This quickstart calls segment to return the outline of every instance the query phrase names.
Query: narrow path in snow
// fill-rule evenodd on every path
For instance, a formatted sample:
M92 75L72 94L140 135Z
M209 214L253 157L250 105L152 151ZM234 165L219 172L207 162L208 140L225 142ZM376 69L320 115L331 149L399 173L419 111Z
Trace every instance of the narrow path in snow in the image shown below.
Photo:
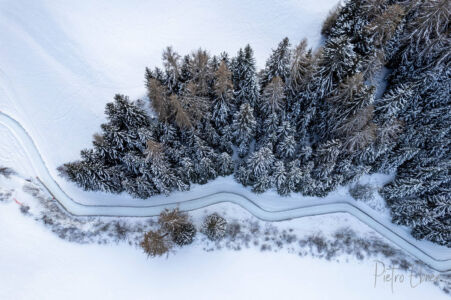
M436 271L447 273L451 272L451 252L448 248L437 246L435 251L430 247L426 247L422 241L415 240L406 230L386 220L382 220L375 212L368 208L357 207L352 202L339 201L307 206L300 206L282 210L268 210L258 205L256 201L237 193L221 191L205 196L167 204L154 205L150 204L146 205L90 205L79 203L66 194L51 175L44 161L33 140L21 124L7 114L0 112L0 123L10 129L22 146L29 158L40 182L68 213L77 216L113 216L140 217L157 215L163 210L177 207L183 211L189 211L224 202L230 202L242 207L258 218L267 221L280 221L309 216L337 213L348 213L357 218L402 249L423 262Z

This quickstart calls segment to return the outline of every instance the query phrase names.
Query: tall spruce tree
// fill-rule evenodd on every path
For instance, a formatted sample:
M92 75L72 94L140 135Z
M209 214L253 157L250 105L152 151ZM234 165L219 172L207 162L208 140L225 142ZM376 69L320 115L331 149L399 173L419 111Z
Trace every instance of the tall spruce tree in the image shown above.
M279 44L277 48L273 51L270 57L266 63L266 66L261 77L261 88L265 89L266 86L272 82L275 77L278 77L284 84L290 76L290 70L291 52L289 39L286 36Z
M243 104L248 103L252 108L256 107L259 100L259 92L256 70L255 61L253 51L249 44L245 46L244 50L240 49L237 56L232 63L233 67L233 79L234 95L236 106L239 107Z
M250 145L255 136L256 128L256 121L254 115L253 109L249 103L246 103L241 105L240 109L234 115L232 126L232 130L234 135L234 142L238 150L238 154L241 158L248 154Z

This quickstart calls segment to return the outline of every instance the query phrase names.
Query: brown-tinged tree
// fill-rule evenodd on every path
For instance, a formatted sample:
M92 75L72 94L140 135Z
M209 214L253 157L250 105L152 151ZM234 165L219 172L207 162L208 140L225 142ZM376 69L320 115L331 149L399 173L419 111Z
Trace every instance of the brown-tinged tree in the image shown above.
M173 247L173 243L170 237L169 233L164 232L160 230L155 231L150 231L145 234L143 239L140 245L146 254L151 257L161 256L168 253Z

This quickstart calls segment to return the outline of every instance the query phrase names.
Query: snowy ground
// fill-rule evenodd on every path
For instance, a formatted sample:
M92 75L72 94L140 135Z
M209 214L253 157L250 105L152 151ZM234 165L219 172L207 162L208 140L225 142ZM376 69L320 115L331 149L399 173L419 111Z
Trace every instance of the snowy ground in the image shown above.
M3 1L0 6L0 110L19 120L35 141L53 177L74 197L116 203L128 199L99 193L84 193L57 176L56 167L65 162L78 158L80 149L90 146L92 135L104 120L104 103L111 101L114 93L125 93L133 99L144 95L143 75L145 66L160 65L162 49L169 44L183 54L202 46L215 54L225 50L233 55L248 42L254 47L258 66L262 67L272 48L286 35L295 44L306 36L312 46L318 45L321 22L337 0L297 1L140 1L87 1ZM124 244L103 246L74 244L60 240L40 224L21 215L14 202L0 204L0 299L164 299L186 298L207 299L330 299L332 294L336 299L400 299L445 298L444 294L430 283L412 289L408 284L398 284L393 294L388 283L374 287L374 262L349 259L349 263L338 263L286 253L263 253L254 247L239 252L225 251L203 252L200 242L181 250L168 258L148 259L138 250ZM0 123L0 164L12 167L25 177L36 175L21 144L7 128ZM330 216L289 221L280 226L311 229L319 224L332 228L351 224L356 230L364 226L356 220ZM282 207L299 198L281 198L268 192L262 199L277 201L275 206ZM20 186L0 181L0 188L20 190ZM215 183L195 188L194 193L206 193ZM240 209L232 210L231 215L246 214ZM22 200L27 196L21 193L16 195ZM342 189L338 194L342 196L348 192Z
M332 294L335 299L423 299L428 296L435 300L449 297L431 283L424 283L412 288L409 279L410 273L397 270L395 274L404 276L404 282L395 282L392 290L390 282L383 282L379 277L374 288L375 259L380 260L389 266L389 260L381 258L358 260L353 255L340 256L329 261L306 255L300 256L295 252L284 249L276 252L262 252L260 246L243 247L240 251L222 250L204 252L205 243L199 236L193 245L180 249L168 257L149 259L138 249L124 243L103 245L82 245L61 240L33 218L20 213L18 204L13 201L0 201L0 228L5 229L0 236L0 280L1 284L0 299L175 299L180 298L195 299L330 299ZM275 224L280 229L295 228L294 233L300 236L320 231L326 236L336 228L341 226L355 228L358 235L364 236L375 233L353 217L345 214L336 214L329 216L309 217ZM37 209L36 199L21 191L23 180L14 178L10 180L0 179L3 189L14 189L12 197L21 199L23 204L31 205L31 212ZM239 207L222 204L208 210L228 212L227 218L245 219L252 217ZM198 211L193 214L195 220L206 212ZM413 278L413 285L418 284L418 279Z

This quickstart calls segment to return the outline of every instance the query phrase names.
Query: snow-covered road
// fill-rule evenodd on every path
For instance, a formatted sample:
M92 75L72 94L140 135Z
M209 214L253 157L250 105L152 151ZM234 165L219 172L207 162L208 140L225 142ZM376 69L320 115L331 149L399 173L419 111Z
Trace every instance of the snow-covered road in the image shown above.
M327 214L340 212L349 213L372 228L386 238L435 270L441 272L451 272L451 252L448 248L437 246L434 250L430 247L425 247L423 243L414 239L406 231L386 220L381 220L375 212L368 208L358 207L351 202L343 200L325 203L318 202L314 205L303 205L296 202L296 206L281 210L264 208L258 204L256 200L235 192L220 191L204 196L176 202L170 202L165 204L131 205L91 205L78 202L69 196L58 184L51 175L44 160L31 137L20 123L7 114L0 112L0 123L8 128L15 136L23 148L31 162L40 182L68 213L79 216L134 216L138 217L158 215L163 209L177 207L184 211L194 210L224 202L233 203L242 207L260 219L267 221L279 221L308 216Z

